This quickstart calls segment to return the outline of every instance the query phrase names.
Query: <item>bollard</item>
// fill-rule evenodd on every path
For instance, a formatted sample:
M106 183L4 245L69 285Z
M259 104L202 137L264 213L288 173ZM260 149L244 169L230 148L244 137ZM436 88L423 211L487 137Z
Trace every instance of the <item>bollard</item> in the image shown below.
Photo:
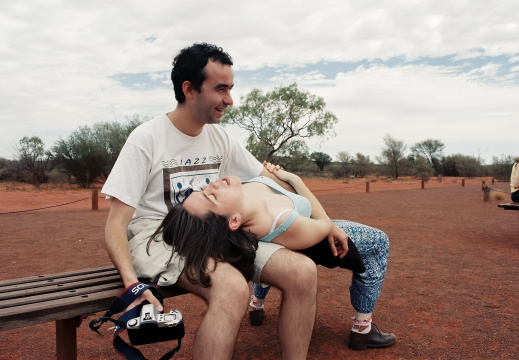
M93 189L92 192L92 210L98 210L98 189Z
M482 191L485 191L486 185L485 186L485 181L482 181Z
M490 187L486 187L485 185L484 194L484 201L486 202L490 201L490 189L491 191Z
M492 178L492 185L494 185L494 178Z
M370 183L368 180L366 183L366 193L369 193L370 191Z
M462 187L466 186L465 185L465 179L462 179Z
M424 189L425 180L422 178L421 183L421 189Z

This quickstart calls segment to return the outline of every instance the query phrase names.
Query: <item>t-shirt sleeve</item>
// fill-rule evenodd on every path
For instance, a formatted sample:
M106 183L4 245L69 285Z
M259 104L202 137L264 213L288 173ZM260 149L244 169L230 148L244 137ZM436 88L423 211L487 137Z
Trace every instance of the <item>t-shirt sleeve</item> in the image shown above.
M229 135L229 159L227 169L225 172L225 176L232 175L237 176L243 180L247 180L257 176L261 173L263 166L250 152L233 137Z
M111 197L114 197L126 204L136 208L142 196L146 190L150 174L151 164L149 157L143 151L133 144L127 142L124 146L102 189L102 193Z

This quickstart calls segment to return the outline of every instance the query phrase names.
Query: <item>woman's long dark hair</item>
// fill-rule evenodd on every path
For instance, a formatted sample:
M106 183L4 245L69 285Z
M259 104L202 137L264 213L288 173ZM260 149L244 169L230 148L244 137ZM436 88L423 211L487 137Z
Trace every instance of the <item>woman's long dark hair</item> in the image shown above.
M172 246L172 254L168 262L168 266L175 252L184 258L184 270L189 282L198 283L205 287L210 286L210 279L208 267L208 259L212 257L215 261L215 269L218 262L225 262L230 264L240 271L249 282L252 278L254 273L254 266L255 252L258 246L258 241L253 233L239 229L233 232L229 228L228 221L225 217L210 213L202 219L189 213L180 205L176 205L168 213L161 224L148 241L147 250L149 255L149 247L152 241L159 241L158 236L162 234L164 242Z

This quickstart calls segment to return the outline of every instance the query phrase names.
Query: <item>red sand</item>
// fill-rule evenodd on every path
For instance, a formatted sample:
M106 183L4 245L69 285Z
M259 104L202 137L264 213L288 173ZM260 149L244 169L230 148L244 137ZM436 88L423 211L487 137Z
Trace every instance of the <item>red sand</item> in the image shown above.
M370 183L370 193L366 193L365 180L356 179L346 183L342 180L312 179L305 180L333 218L345 218L383 229L390 236L391 248L388 274L373 320L381 329L394 332L398 337L398 344L392 348L355 352L346 346L353 310L349 302L349 286L351 274L347 271L319 268L318 312L308 359L512 359L519 358L519 274L519 213L496 208L499 202L509 202L509 193L505 200L484 202L481 181L491 184L490 179L469 179L461 187L461 179L445 178L441 184L435 179L428 181L423 191L419 180L378 181ZM0 280L107 265L111 264L104 248L103 231L109 204L100 198L98 211L91 211L91 190L51 187L39 190L27 185L2 183L0 187L0 213L45 207L81 200L71 204L42 210L0 215L1 240L2 244ZM237 342L234 359L279 359L280 355L276 320L281 294L275 288L269 295L267 305L268 317L262 327L250 327L245 316ZM55 359L54 323L47 324L1 332L0 340L0 359ZM205 303L192 294L166 300L166 309L177 308L184 314L186 331L181 350L173 359L190 359L193 339L205 309ZM111 331L103 326L106 336L100 337L87 328L90 317L78 328L78 359L119 359L111 347ZM145 355L156 359L173 345L165 343L141 348ZM496 183L492 188L510 191L506 183Z

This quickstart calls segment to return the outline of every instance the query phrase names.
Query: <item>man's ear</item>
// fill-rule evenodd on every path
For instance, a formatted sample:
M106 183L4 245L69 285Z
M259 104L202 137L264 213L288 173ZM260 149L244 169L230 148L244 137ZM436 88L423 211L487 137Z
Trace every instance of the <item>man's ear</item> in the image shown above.
M241 216L239 213L235 213L237 214L231 216L229 219L229 229L232 231L236 231L241 225Z
M195 90L190 81L184 81L182 84L182 90L186 98L192 95Z

